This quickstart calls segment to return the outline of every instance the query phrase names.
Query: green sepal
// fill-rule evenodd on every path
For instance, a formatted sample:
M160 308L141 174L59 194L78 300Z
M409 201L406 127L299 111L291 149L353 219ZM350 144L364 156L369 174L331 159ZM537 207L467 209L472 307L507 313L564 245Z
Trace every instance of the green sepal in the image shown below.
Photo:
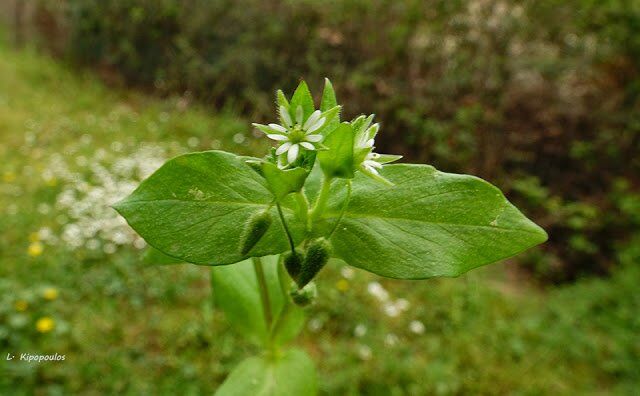
M331 252L331 246L327 239L323 237L314 240L308 245L299 276L295 280L299 287L302 288L313 279L329 260Z
M262 162L261 165L262 174L266 180L269 189L274 195L279 202L287 195L293 192L300 191L304 184L309 172L305 168L299 167L291 169L281 169L276 165L270 162Z
M338 127L327 136L323 143L330 150L317 152L320 165L325 175L330 178L338 177L339 178L354 178L354 154L353 150L354 144L354 135L352 126L348 123L341 123Z
M303 109L303 119L302 124L312 114L315 109L313 98L305 81L301 81L295 91L291 99L290 106L290 114L295 123L296 117L296 111L299 106Z
M243 256L247 255L266 233L272 223L272 217L268 210L263 211L258 211L249 217L244 227L243 232L240 238L240 252Z
M320 110L324 112L328 110L337 106L338 105L334 89L329 79L325 77L325 83L323 92L321 102Z
M294 253L290 251L283 254L283 261L286 269L288 273L293 280L297 279L300 273L302 267L302 263L304 258L304 253L301 249L297 248Z
M300 289L295 286L292 287L289 294L293 302L300 307L304 307L314 303L317 297L317 288L314 282L310 282L302 288Z

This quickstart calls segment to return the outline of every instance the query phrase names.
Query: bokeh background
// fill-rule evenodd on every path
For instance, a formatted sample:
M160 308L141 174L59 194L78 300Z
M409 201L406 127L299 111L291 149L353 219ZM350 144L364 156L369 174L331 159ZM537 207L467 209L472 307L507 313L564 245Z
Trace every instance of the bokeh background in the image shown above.
M167 158L189 151L216 149L259 155L269 144L251 131L250 122L272 120L276 87L290 93L303 77L318 94L325 76L333 80L346 117L375 112L383 127L377 142L381 152L402 153L407 161L429 163L444 171L474 173L499 186L522 211L548 231L550 241L511 260L473 271L457 279L397 281L334 265L324 270L318 280L321 300L309 310L308 325L298 344L311 353L319 369L321 392L327 395L528 394L634 394L640 387L640 23L640 1L634 0L406 0L281 1L267 0L1 0L0 9L0 393L16 395L101 394L210 394L236 364L256 349L235 334L211 303L207 269L194 266L148 266L142 258L146 244L107 206L126 195ZM5 360L6 353L65 354L65 361L38 364Z

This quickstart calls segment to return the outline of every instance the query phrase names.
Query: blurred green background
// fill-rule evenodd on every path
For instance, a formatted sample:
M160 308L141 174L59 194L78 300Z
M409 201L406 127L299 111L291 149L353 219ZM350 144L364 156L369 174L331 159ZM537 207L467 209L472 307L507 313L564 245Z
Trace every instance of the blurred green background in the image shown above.
M256 350L237 336L211 304L207 269L187 265L156 267L143 264L144 244L109 207L171 156L189 151L219 149L257 155L269 144L252 132L250 122L271 120L276 87L290 92L302 77L318 92L325 76L332 79L347 117L374 112L383 125L378 144L381 152L404 153L406 161L430 163L444 171L474 173L499 186L513 203L550 233L549 242L509 261L476 270L457 279L397 282L347 268L329 267L319 276L320 302L309 310L309 322L299 344L312 354L319 370L322 395L524 394L634 394L640 387L640 22L639 0L449 1L346 0L342 1L176 0L7 0L0 2L0 378L0 394L211 394L235 364ZM65 354L65 362L30 363L6 359L7 353Z

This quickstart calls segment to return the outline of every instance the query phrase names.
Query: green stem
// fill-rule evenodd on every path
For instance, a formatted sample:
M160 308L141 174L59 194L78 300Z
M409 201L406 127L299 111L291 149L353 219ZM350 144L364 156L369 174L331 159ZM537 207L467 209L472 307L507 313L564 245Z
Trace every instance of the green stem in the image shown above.
M280 331L291 311L292 305L288 292L291 283L291 279L287 273L281 255L281 258L278 263L278 276L280 287L281 292L283 297L284 305L275 322L270 334L270 340L272 344L275 338Z
M262 260L259 258L254 257L252 260L258 284L260 296L266 325L269 330L273 321L270 300Z
M293 310L293 305L289 298L287 297L281 312L276 321L272 329L270 338L272 342L280 332L282 328L285 324L288 317Z
M349 203L352 191L352 186L351 181L349 178L347 181L347 195L343 204L343 206L340 213L338 218L333 228L329 234L327 238L328 239L330 239L333 234L336 230L345 214L347 208Z
M311 221L317 220L323 212L329 197L331 182L332 178L328 177L325 175L323 179L320 192L318 196L311 214Z
M295 194L296 200L298 204L300 220L305 226L308 232L310 230L309 213L309 203L307 198L302 189Z
M288 240L290 247L291 251L295 253L295 244L289 230L284 217L281 207L279 203L276 203L278 213Z

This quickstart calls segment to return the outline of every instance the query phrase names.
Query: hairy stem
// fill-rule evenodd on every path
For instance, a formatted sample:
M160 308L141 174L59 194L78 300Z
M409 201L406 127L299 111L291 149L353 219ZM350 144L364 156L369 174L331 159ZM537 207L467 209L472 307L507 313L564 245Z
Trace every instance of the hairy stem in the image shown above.
M270 329L273 321L271 309L271 305L262 261L261 258L254 257L252 260L254 269L258 283L259 291L267 329Z
M320 192L318 196L311 214L311 221L314 221L318 219L324 210L330 194L330 189L332 178L324 176L322 183Z

